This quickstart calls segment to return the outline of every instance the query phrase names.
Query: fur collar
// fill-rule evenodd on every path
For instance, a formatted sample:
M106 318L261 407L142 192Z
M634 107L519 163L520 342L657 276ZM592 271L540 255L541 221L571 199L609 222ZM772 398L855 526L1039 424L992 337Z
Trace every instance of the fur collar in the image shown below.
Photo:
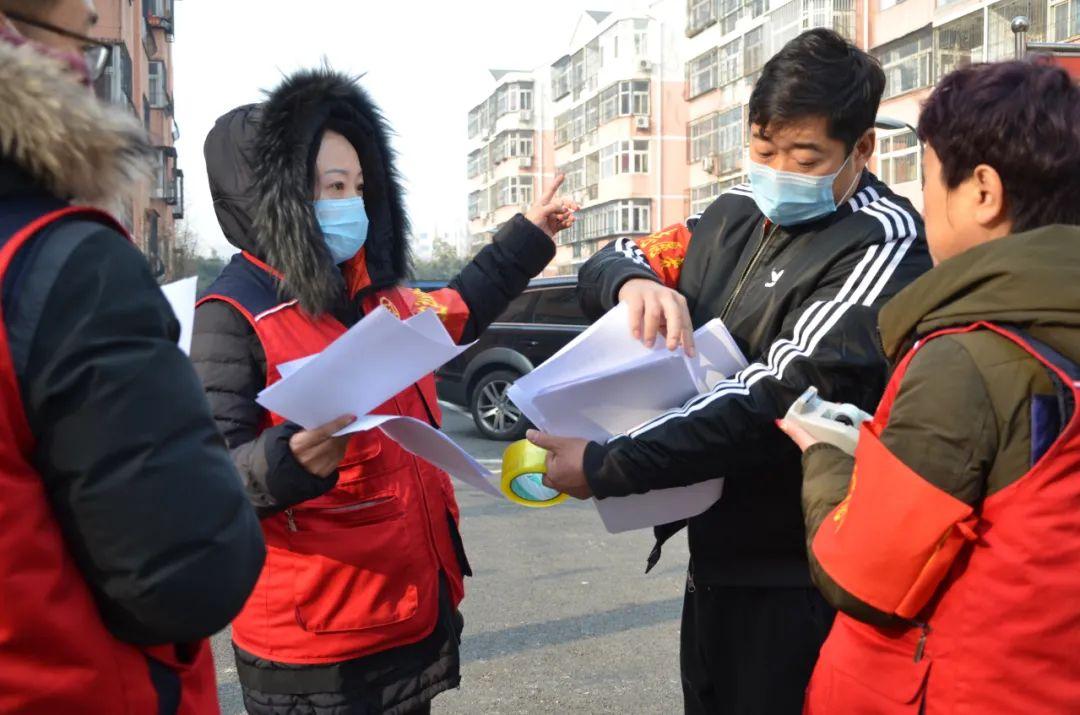
M389 140L390 130L378 107L354 79L326 68L298 72L287 79L269 95L261 110L252 155L255 208L253 232L268 263L283 274L286 288L307 312L316 315L333 309L346 293L346 278L334 264L319 229L312 203L314 180L312 169L322 131L330 123L342 130L357 149L365 177L365 204L370 224L363 260L354 260L345 273L364 263L374 289L395 284L409 274L408 225L400 182Z
M18 46L0 39L0 162L9 162L42 188L61 199L75 199L105 207L117 201L129 191L131 183L149 175L148 162L151 152L143 127L135 117L119 108L102 103L89 89L70 78L62 62L42 54L29 44Z

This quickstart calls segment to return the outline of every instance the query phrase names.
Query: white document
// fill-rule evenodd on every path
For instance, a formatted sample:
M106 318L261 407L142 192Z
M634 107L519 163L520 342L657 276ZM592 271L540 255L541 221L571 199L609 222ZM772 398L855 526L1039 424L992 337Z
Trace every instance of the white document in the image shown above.
M384 308L378 307L317 355L277 366L283 378L262 391L256 399L262 406L307 429L312 429L343 415L364 416L409 386L463 352L470 347L456 345L435 314L428 310L405 321L400 320Z
M651 349L631 337L627 307L621 303L534 371L516 381L508 396L537 427L554 435L577 437L603 442L682 404L708 389L709 377L729 376L748 363L720 320L714 320L695 333L698 357L690 359L680 349L672 353L662 343ZM688 518L704 512L720 498L723 480L718 478L690 486L658 490L644 494L593 501L609 533L649 527Z
M652 527L657 525L694 517L704 512L721 498L724 479L713 479L685 487L656 490L644 494L598 500L594 501L605 528L610 534Z
M197 286L197 277L191 277L161 286L162 291L169 303L180 324L181 330L178 345L185 354L190 354L192 338Z
M369 415L361 418L347 429L348 432L364 431L379 428L391 439L408 451L438 467L452 476L473 487L494 496L501 496L500 490L493 482L493 475L446 435L425 422L406 416Z

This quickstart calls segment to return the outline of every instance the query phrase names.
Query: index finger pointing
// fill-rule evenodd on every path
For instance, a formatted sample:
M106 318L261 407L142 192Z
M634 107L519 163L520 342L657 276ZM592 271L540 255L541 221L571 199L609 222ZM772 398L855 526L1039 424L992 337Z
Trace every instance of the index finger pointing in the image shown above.
M550 204L559 188L565 180L565 174L559 172L556 176L552 184L544 194L541 200L541 205L546 205Z

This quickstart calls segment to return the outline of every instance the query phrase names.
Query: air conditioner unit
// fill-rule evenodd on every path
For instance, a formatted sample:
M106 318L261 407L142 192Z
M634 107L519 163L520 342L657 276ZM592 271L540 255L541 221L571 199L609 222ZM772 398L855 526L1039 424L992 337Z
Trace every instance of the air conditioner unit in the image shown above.
M653 68L653 63L647 59L643 59L639 61L638 66L639 71L645 73L650 73Z
M645 131L649 130L650 126L650 117L647 115L640 115L635 117L635 128L639 130Z
M533 118L533 114L531 109L524 109L520 111L519 117L520 121L525 122L531 122Z
M718 158L714 155L706 157L702 161L702 169L707 173L715 175L717 172L719 163Z
M533 164L533 158L530 156L524 156L519 159L519 167L526 169L532 168Z

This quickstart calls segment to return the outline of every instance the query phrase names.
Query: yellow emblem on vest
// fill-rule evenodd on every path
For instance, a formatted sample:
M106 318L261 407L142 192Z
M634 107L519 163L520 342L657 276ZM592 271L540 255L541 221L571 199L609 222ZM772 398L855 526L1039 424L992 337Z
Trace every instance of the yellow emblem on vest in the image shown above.
M385 308L395 316L399 319L401 318L400 312L394 303L386 296L382 296L379 301L381 306Z
M832 518L836 525L836 530L838 533L846 518L851 500L856 486L856 478L857 468L853 471L846 495L834 512Z

